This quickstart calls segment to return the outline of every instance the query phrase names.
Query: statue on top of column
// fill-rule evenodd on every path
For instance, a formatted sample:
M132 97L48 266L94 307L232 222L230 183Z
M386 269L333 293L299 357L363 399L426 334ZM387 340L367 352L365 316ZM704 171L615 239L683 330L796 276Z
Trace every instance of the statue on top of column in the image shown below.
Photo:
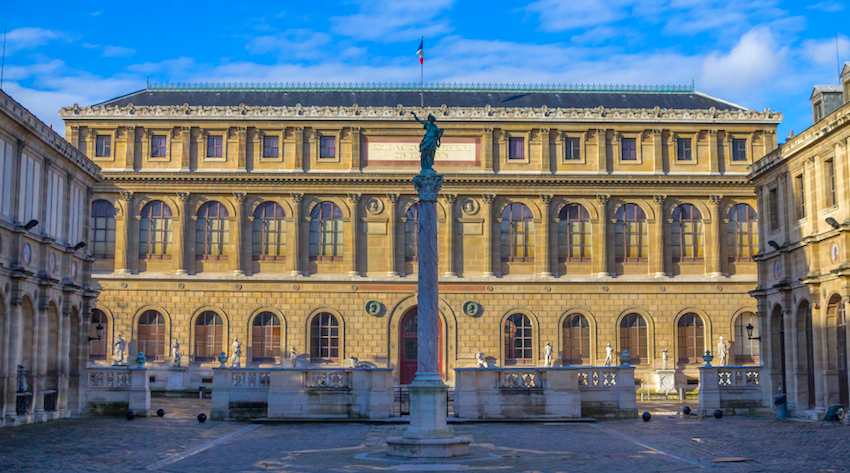
M441 139L443 132L436 124L436 119L433 114L429 114L426 121L421 120L412 112L414 119L423 125L426 131L425 135L420 143L420 150L421 174L436 174L433 168L436 150L441 144Z

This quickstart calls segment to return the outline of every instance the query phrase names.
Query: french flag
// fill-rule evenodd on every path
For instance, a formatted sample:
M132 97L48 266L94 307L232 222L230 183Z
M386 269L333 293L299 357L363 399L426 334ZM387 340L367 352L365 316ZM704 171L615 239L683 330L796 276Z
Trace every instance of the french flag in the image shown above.
M416 53L418 55L420 64L423 64L424 62L423 45L424 47L424 37L420 42L420 44Z

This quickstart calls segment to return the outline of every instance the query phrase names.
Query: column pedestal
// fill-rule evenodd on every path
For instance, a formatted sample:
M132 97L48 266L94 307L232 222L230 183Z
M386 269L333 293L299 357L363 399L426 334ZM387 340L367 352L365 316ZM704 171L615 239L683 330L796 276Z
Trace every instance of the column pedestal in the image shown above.
M456 437L446 421L447 409L447 387L441 378L438 368L438 326L439 322L438 305L438 253L436 200L443 180L442 176L434 174L421 174L414 177L414 184L419 194L419 268L418 291L419 297L417 329L418 342L417 351L417 373L410 387L410 423L401 437L387 437L388 452L390 456L417 458L444 458L469 454L469 437Z

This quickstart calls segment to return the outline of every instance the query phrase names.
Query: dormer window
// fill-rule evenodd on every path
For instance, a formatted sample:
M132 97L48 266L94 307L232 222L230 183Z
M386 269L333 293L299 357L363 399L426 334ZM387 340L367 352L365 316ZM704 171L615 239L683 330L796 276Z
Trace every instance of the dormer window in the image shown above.
M816 123L820 121L823 117L823 105L822 101L819 101L813 104L813 112L814 122Z

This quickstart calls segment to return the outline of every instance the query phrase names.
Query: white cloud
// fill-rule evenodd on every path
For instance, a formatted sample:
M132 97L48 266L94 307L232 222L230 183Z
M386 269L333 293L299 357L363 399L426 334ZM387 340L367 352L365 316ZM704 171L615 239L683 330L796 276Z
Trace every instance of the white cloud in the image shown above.
M845 7L843 3L834 1L824 1L819 3L807 6L807 9L815 9L820 10L826 12L835 12L842 11Z
M588 0L580 1L547 0L537 0L526 7L528 11L539 14L542 30L552 32L564 31L613 23L625 17L627 13L624 8L633 2L627 1L620 1Z
M21 27L8 32L6 38L6 54L10 55L17 51L33 49L45 45L54 40L69 40L69 36L62 32L32 27Z
M705 58L699 83L701 87L707 88L722 94L740 96L745 93L761 93L781 71L787 71L788 48L780 46L772 31L765 27L758 27L744 34L736 45L728 53L713 52Z
M421 36L430 38L450 32L451 28L446 18L441 18L441 14L453 6L454 0L358 0L361 12L355 15L331 17L333 33L359 39L381 42L414 41Z
M850 57L850 41L847 36L841 35L837 38L821 40L808 39L802 43L802 53L812 61L821 64L827 64L835 66L838 59Z
M119 46L104 46L103 57L129 57L135 54L136 50L135 49Z
M320 33L305 29L292 29L276 35L261 36L253 39L246 45L246 49L253 54L275 53L285 60L296 58L301 59L324 59L325 55L320 54L331 42L331 35Z

